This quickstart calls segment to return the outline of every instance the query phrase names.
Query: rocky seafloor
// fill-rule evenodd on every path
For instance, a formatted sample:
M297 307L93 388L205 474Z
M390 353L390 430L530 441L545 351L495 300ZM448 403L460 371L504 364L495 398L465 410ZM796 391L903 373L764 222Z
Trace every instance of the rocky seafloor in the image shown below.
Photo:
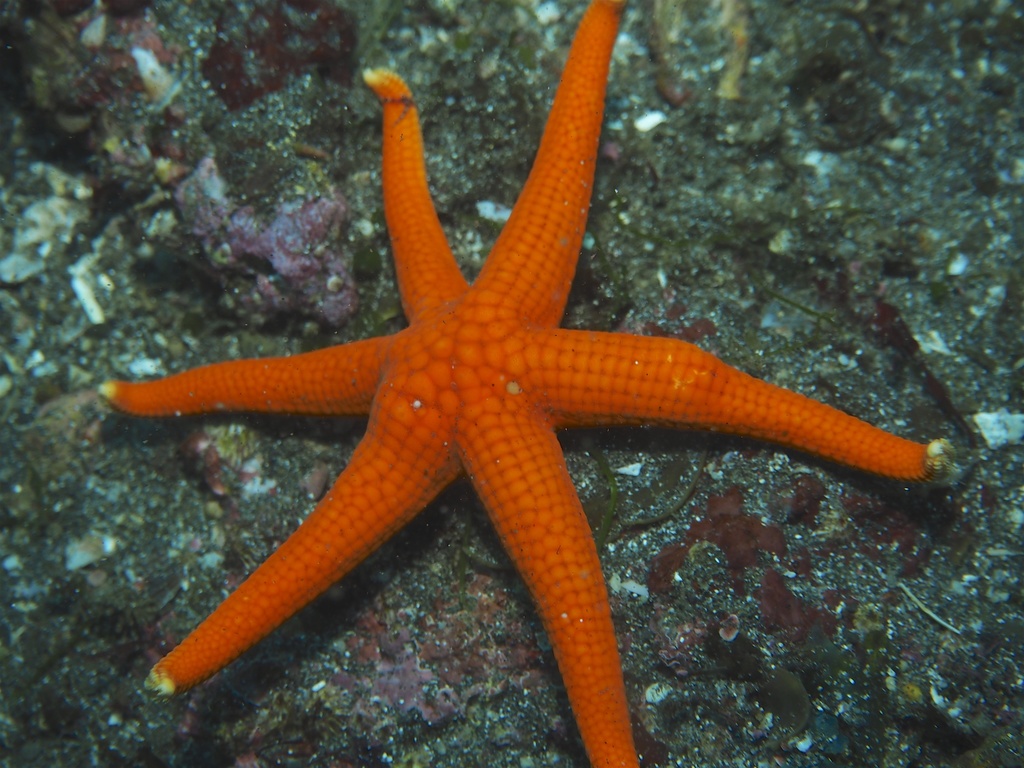
M143 378L229 358L293 353L402 328L380 197L380 108L358 74L366 66L393 66L409 80L423 115L428 168L440 217L467 277L475 276L526 176L582 3L357 3L320 0L167 3L162 0L41 0L0 5L0 633L0 762L21 766L586 766L586 759L542 628L470 488L458 484L349 578L209 683L175 700L157 700L141 686L151 665L211 611L298 523L352 454L362 423L241 417L138 421L109 413L95 393L105 378ZM894 0L822 3L648 1L629 5L615 51L592 211L566 325L685 338L745 370L918 440L947 436L959 449L961 474L949 488L905 488L753 441L659 430L604 430L563 435L569 469L595 527L610 516L611 530L601 549L644 766L1018 766L1024 764L1024 447L1024 215L1024 10L1010 1L923 3Z

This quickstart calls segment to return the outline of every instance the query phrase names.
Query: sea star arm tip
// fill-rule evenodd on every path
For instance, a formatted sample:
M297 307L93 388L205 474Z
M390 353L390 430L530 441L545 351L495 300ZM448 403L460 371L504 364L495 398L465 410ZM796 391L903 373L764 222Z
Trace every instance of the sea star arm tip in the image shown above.
M592 766L636 766L636 760L618 651L608 599L597 551L584 511L567 472L561 449L550 425L513 407L486 410L460 433L461 457L504 545L528 587L538 609L552 645Z
M162 670L159 664L151 670L145 682L145 687L161 697L169 697L174 695L177 691L177 687L173 679Z
M382 358L390 341L385 337L378 337L288 357L245 359L204 366L147 382L106 381L99 388L99 394L117 411L139 416L163 417L223 412L283 413L301 415L366 415L380 378Z
M372 417L368 432L335 484L304 522L197 628L155 666L146 685L165 695L186 690L213 676L344 576L412 518L458 474L458 465L447 453L426 450L416 439L416 432L385 425L374 426Z
M429 191L418 112L409 87L401 77L392 70L381 68L364 70L363 79L379 98L383 106L383 156L382 173L385 215L391 240L402 302L408 319L413 322L425 312L458 298L468 287L446 240Z
M866 472L901 481L942 483L950 478L954 469L954 451L949 441L937 440L925 445L890 434L836 408L745 374L692 344L675 339L561 330L547 333L534 356L534 368L525 380L529 388L544 391L555 423L560 426L635 425L648 424L722 432L761 439Z
M411 92L401 76L387 68L368 68L363 71L363 79L367 86L371 88L378 97L383 100L394 100L411 99Z
M587 7L573 41L530 174L510 216L474 284L474 289L495 296L501 305L538 326L554 327L563 315L580 250L591 199L610 63L624 1L598 0Z
M945 439L936 439L928 443L925 455L925 471L927 481L939 485L947 484L956 478L958 471L958 466L956 452L951 442Z

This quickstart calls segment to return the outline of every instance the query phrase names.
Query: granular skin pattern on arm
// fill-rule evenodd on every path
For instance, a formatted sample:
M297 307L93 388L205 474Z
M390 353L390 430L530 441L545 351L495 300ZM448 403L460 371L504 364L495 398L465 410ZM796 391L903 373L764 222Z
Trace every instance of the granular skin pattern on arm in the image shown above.
M947 478L954 465L952 449L944 440L922 445L886 433L833 408L745 375L692 345L674 340L558 329L576 262L590 200L609 62L624 1L593 0L581 21L530 178L477 281L468 287L453 261L427 190L418 112L405 81L389 70L370 70L364 77L383 104L384 201L408 327L389 336L290 357L220 363L146 383L106 382L99 390L115 409L136 415L163 416L229 411L350 416L369 413L366 435L330 491L304 523L214 613L153 669L148 684L164 693L180 692L214 674L351 570L464 471L471 478L502 541L530 591L549 636L591 764L597 768L638 768L610 607L596 548L556 439L557 427L648 424L727 432L771 441L902 482Z
M398 74L384 68L364 71L364 80L380 99L383 106L383 160L382 167L385 214L394 252L398 281L406 316L412 321L428 310L455 299L466 290L467 284L460 271L443 232L429 192L418 112L408 87Z
M101 385L101 394L119 411L140 416L181 416L222 412L285 413L299 415L365 415L369 410L375 388L380 376L382 358L390 341L384 337L354 342L346 347L345 355L340 356L331 348L280 358L246 359L200 367L154 381L142 383L111 381Z
M542 391L558 426L629 425L646 424L750 435L868 472L904 481L928 481L942 479L952 459L948 443L921 444L894 435L832 407L741 372L694 345L679 340L582 331L560 330L529 346L530 372L523 380Z
M597 0L588 7L577 31L529 177L474 286L499 298L502 304L524 320L541 325L556 325L562 318L585 229L597 159L598 143L604 110L605 84L624 0Z
M259 641L345 575L407 523L443 488L459 474L459 466L449 452L420 450L421 441L397 429L386 429L364 439L330 491L297 530L204 621L152 670L146 685L166 694L187 689L213 675Z
M504 546L527 584L550 640L592 764L611 767L636 765L619 658L604 579L587 519L567 473L559 444L549 426L512 407L497 398L467 415L471 426L459 432L466 471L484 504ZM584 542L583 546L565 547L567 541Z

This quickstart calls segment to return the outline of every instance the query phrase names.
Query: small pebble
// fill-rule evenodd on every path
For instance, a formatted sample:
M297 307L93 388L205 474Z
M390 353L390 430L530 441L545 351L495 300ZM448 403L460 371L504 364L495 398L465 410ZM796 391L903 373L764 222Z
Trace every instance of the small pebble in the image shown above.
M501 223L506 222L511 214L511 209L504 205L490 201L481 201L476 204L477 212L480 217L492 222Z
M93 533L71 542L65 548L65 566L68 571L75 571L95 563L116 551L118 542L114 537Z
M950 262L947 267L947 274L950 276L959 276L964 274L969 264L969 260L967 256L961 253L956 255Z
M642 133L649 132L666 121L668 117L665 113L659 110L652 110L645 113L635 120L634 125L635 129Z
M542 25L547 26L556 22L561 18L561 13L557 3L553 2L544 2L537 6L535 13L538 20Z
M1007 409L1003 408L995 412L981 412L974 414L972 417L990 449L997 449L1009 444L1019 444L1024 438L1024 414L1018 413L1010 413Z
M616 474L632 477L639 477L643 467L643 462L638 462L618 467L614 470Z
M163 374L165 370L162 361L152 358L138 358L128 363L128 371L135 377L143 377Z

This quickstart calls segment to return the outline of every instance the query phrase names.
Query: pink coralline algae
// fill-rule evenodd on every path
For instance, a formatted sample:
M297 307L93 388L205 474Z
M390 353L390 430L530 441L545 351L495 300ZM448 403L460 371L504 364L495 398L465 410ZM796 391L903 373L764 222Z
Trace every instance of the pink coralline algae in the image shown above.
M417 619L404 609L392 609L380 598L357 619L358 631L348 640L346 669L333 677L332 683L351 697L350 710L365 731L380 740L388 729L397 725L396 713L415 713L430 725L438 725L463 715L470 700L488 700L509 689L535 690L545 684L541 653L529 628L511 615L507 592L496 586L490 577L477 574L467 586L462 599L438 599L430 614Z
M341 193L333 190L323 196L279 203L269 223L257 215L251 206L239 205L227 194L225 181L220 175L215 161L208 157L201 161L195 171L180 184L175 194L176 202L192 232L202 243L210 266L231 299L237 300L249 319L259 324L290 315L306 316L328 329L338 328L356 312L358 304L354 281L346 267L337 242L348 209Z

